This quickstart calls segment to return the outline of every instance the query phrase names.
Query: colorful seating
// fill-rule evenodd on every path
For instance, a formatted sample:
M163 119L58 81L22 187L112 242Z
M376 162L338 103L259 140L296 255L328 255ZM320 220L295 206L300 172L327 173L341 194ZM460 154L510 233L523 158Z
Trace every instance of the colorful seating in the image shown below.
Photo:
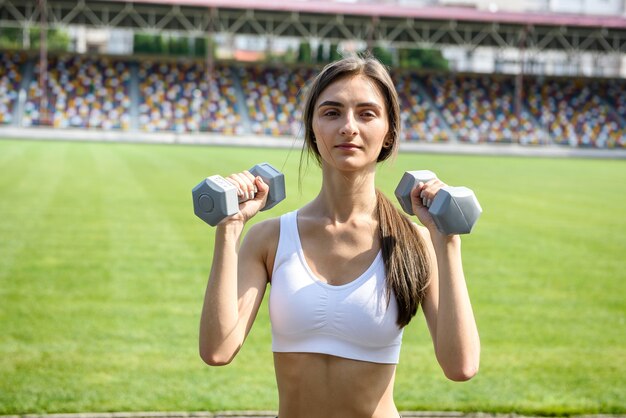
M436 106L443 116L445 121L460 141L472 143L504 143L515 142L523 144L539 144L547 142L547 139L534 123L530 114L527 110L523 109L518 114L516 110L514 81L513 77L492 75L429 75L423 81Z
M392 76L397 88L400 101L400 115L402 123L402 131L401 135L402 139L410 141L445 142L450 139L448 131L445 126L439 115L418 87L418 82L423 81L423 78L415 74L406 72L396 72Z
M146 132L169 131L182 133L213 132L235 135L248 133L276 136L302 136L302 102L307 83L319 69L308 67L278 67L259 64L246 65L217 63L209 75L205 61L144 60L134 64L129 59L75 55L49 56L43 90L40 85L38 59L14 52L2 52L0 56L0 125L13 123L24 69L34 64L34 73L28 83L27 95L21 116L22 126L48 126L62 128L88 128L108 130L129 130L135 126ZM516 104L515 76L488 74L424 74L406 71L393 71L392 76L397 88L401 107L402 139L407 141L485 143L518 143L524 145L558 144L567 146L605 148L626 147L626 80L614 80L524 77L521 100L522 108L518 110ZM140 93L131 100L131 89Z
M542 81L536 80L527 87L528 94L526 103L533 114L556 143L576 147L588 147L609 148L626 146L626 127L620 120L600 94L601 89L597 81L586 79L554 79Z
M0 52L0 125L13 123L13 115L18 99L20 84L22 80L21 67L25 61L26 57L24 53L16 52Z
M147 132L161 131L190 132L208 131L229 134L240 134L245 132L238 106L231 67L218 65L213 70L212 76L207 74L205 62L157 62L145 61L140 64L139 79L140 102L139 107L139 128Z
M129 97L130 75L128 63L122 60L114 60L104 57L95 58L75 55L48 58L48 72L46 76L44 90L41 89L39 77L40 72L39 63L36 63L34 76L30 83L23 119L23 126L38 125L62 128L75 127L80 128L117 129L128 130L130 126L130 101Z
M261 66L239 67L238 71L246 103L246 108L250 119L252 133L277 136L284 135L298 135L301 130L301 101L303 97L302 92L307 82L315 75L316 71L309 68L269 68Z

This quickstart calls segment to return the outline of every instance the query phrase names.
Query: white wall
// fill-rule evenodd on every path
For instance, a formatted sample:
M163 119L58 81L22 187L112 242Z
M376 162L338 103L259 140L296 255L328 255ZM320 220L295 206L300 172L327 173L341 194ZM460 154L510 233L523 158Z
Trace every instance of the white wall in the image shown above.
M620 15L624 13L624 0L550 0L550 9L552 12L563 13L590 14L595 15Z

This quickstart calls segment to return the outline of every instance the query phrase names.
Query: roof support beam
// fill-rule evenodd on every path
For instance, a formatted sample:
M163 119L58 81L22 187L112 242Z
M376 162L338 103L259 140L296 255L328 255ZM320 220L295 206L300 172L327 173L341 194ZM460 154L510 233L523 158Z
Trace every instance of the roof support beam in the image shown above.
M46 16L49 27L72 25L87 25L97 27L128 28L149 32L166 31L182 32L195 35L206 33L244 34L275 37L301 37L307 39L328 39L332 41L355 39L398 47L435 46L449 45L476 48L481 47L516 48L522 32L526 31L526 50L560 50L571 52L626 53L626 27L552 26L548 23L539 25L529 25L525 23L467 21L458 19L420 19L412 17L353 15L330 12L313 12L260 9L241 9L222 7L187 6L176 4L113 1L109 0L47 0L48 8ZM27 28L38 24L40 15L37 0L0 0L0 26Z

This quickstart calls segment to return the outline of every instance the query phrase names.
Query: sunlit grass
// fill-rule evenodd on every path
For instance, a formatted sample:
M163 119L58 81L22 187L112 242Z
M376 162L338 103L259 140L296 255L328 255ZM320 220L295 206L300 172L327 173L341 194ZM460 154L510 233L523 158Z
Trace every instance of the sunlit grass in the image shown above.
M271 211L260 213L259 219L279 215L312 199L319 185L319 170L311 164L298 188L299 151L184 146L14 141L0 142L0 414L79 411L277 409L267 309L264 304L249 339L233 364L219 369L204 366L197 353L197 327L212 251L212 229L193 215L190 189L202 178L213 173L228 174L267 160L285 172L287 180L287 199ZM437 172L446 183L473 187L485 211L472 235L463 237L464 265L482 340L481 371L472 381L460 384L446 381L436 363L423 319L419 315L406 331L396 384L396 399L400 409L461 410L542 414L625 413L626 337L626 165L622 161L401 154L394 163L381 165L377 184L391 197L403 170L427 168Z

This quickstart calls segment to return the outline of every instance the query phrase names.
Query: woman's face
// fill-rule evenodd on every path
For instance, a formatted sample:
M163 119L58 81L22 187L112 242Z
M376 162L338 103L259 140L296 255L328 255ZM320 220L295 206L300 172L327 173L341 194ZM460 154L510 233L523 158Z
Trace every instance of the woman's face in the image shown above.
M317 100L313 114L312 127L323 164L329 164L340 169L353 170L376 164L389 129L388 113L383 96L375 82L365 76L358 75L353 77L342 78L332 83L322 92Z

